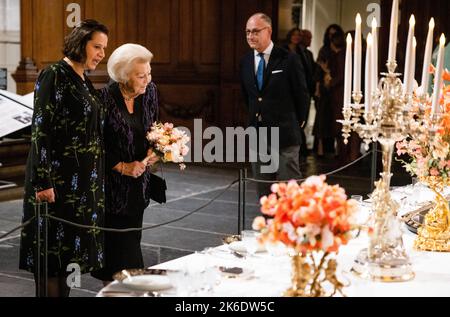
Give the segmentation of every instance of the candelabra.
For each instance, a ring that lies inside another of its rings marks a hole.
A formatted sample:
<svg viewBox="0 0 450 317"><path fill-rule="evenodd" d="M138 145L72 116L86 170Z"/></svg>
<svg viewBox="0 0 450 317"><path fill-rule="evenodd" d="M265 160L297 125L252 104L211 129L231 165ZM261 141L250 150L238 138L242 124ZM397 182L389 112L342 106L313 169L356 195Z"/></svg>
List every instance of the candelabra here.
<svg viewBox="0 0 450 317"><path fill-rule="evenodd" d="M397 215L399 206L390 196L391 167L395 143L407 137L410 129L414 124L414 118L411 112L412 96L404 93L403 86L398 73L395 72L397 65L395 61L389 61L387 65L388 73L382 73L383 77L378 84L376 90L372 92L372 103L364 110L360 103L363 96L361 92L353 92L353 104L344 105L343 111L344 119L339 121L343 126L342 130L345 144L351 132L356 132L363 140L367 149L372 142L379 142L382 147L382 153L383 170L380 180L376 182L376 188L371 197L373 205L374 217L373 229L368 248L362 250L355 260L352 271L362 277L385 282L395 282L406 281L414 278L414 273L408 256L405 250L402 238L401 223Z"/></svg>

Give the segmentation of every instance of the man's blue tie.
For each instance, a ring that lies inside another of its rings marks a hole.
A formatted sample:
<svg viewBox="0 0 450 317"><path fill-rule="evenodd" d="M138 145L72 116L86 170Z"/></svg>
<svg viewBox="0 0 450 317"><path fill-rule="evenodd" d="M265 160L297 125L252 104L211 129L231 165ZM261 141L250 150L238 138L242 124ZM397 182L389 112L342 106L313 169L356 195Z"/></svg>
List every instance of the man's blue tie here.
<svg viewBox="0 0 450 317"><path fill-rule="evenodd" d="M260 61L258 65L256 77L257 77L257 81L259 90L262 90L264 78L265 64L264 53L259 53L258 56L260 57Z"/></svg>

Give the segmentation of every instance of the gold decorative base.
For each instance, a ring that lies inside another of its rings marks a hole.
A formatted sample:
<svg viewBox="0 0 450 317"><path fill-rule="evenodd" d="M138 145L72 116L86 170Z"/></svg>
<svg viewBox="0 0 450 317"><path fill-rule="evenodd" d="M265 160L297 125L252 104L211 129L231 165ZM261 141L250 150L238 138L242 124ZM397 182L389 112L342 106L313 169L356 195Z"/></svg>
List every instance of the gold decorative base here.
<svg viewBox="0 0 450 317"><path fill-rule="evenodd" d="M330 254L326 253L320 254L318 251L316 255L320 256L320 260L316 263L314 253L291 255L292 271L292 286L282 294L286 297L321 297L326 296L331 297L338 293L344 296L343 289L344 287L348 286L339 281L336 275L337 262L334 258L329 258ZM331 292L325 290L324 284L329 284Z"/></svg>
<svg viewBox="0 0 450 317"><path fill-rule="evenodd" d="M440 235L428 238L424 237L423 233L418 237L414 243L414 248L420 251L444 252L450 252L450 232L445 232ZM419 233L421 230L419 228Z"/></svg>
<svg viewBox="0 0 450 317"><path fill-rule="evenodd" d="M415 276L408 258L404 258L399 256L394 257L390 257L370 259L368 255L368 249L363 249L355 260L355 262L351 270L351 272L360 277L366 279L379 282L404 282L412 280Z"/></svg>
<svg viewBox="0 0 450 317"><path fill-rule="evenodd" d="M423 179L436 194L436 206L425 216L424 225L418 229L418 236L414 243L414 248L421 251L450 252L450 214L448 202L440 193L446 184L441 177L428 177Z"/></svg>

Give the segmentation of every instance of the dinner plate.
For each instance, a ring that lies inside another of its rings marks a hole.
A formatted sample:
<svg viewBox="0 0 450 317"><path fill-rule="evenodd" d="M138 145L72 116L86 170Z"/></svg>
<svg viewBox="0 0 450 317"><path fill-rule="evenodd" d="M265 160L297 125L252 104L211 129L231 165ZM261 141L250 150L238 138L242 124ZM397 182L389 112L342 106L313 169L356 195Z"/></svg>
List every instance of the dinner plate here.
<svg viewBox="0 0 450 317"><path fill-rule="evenodd" d="M148 275L166 275L168 270L162 269L157 269L144 268L140 269L129 269L118 272L113 275L113 279L119 282L121 282L127 278L131 276Z"/></svg>
<svg viewBox="0 0 450 317"><path fill-rule="evenodd" d="M247 251L245 245L242 241L237 241L230 243L228 246L230 250L240 253L246 253ZM265 252L266 250L263 244L258 244L258 249L256 250L257 254L259 252Z"/></svg>
<svg viewBox="0 0 450 317"><path fill-rule="evenodd" d="M127 287L135 290L148 291L160 291L168 289L172 287L169 278L165 275L139 275L135 276L131 276L126 278L121 282Z"/></svg>

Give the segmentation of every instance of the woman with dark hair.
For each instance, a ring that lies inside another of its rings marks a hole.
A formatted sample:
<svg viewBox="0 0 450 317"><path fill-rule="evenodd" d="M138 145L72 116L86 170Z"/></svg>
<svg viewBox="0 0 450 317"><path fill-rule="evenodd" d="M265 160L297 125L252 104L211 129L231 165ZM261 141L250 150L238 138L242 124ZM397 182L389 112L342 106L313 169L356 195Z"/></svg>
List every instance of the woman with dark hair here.
<svg viewBox="0 0 450 317"><path fill-rule="evenodd" d="M324 35L323 46L319 52L315 74L316 89L315 94L316 117L314 123L313 134L315 137L315 146L317 155L321 157L326 154L334 156L335 152L334 143L334 137L332 129L333 125L333 118L330 114L332 110L332 99L330 87L331 81L331 72L330 67L334 55L331 46L331 39L336 34L344 35L344 32L339 25L333 24L328 27Z"/></svg>
<svg viewBox="0 0 450 317"><path fill-rule="evenodd" d="M286 39L286 43L282 46L286 49L291 52L298 54L302 51L300 50L301 34L301 30L298 28L292 28L287 34Z"/></svg>
<svg viewBox="0 0 450 317"><path fill-rule="evenodd" d="M92 84L85 74L85 70L93 71L104 58L108 39L108 28L94 20L85 20L65 38L63 53L65 57L61 60L43 70L39 76L35 86L34 109L32 125L32 144L27 163L23 217L23 223L34 217L36 203L47 202L50 215L83 225L92 226L104 226L104 167L103 130L104 108ZM80 229L55 220L49 220L48 233L48 283L47 292L50 297L68 297L71 290L66 283L68 264L78 264L81 273L86 273L104 266L103 251L103 234L97 230ZM36 244L37 238L35 225L24 227L21 236L20 259L20 268L34 273L37 292L38 288L37 277L43 278L44 271L38 272L36 266L38 258ZM41 284L40 293L45 292Z"/></svg>

